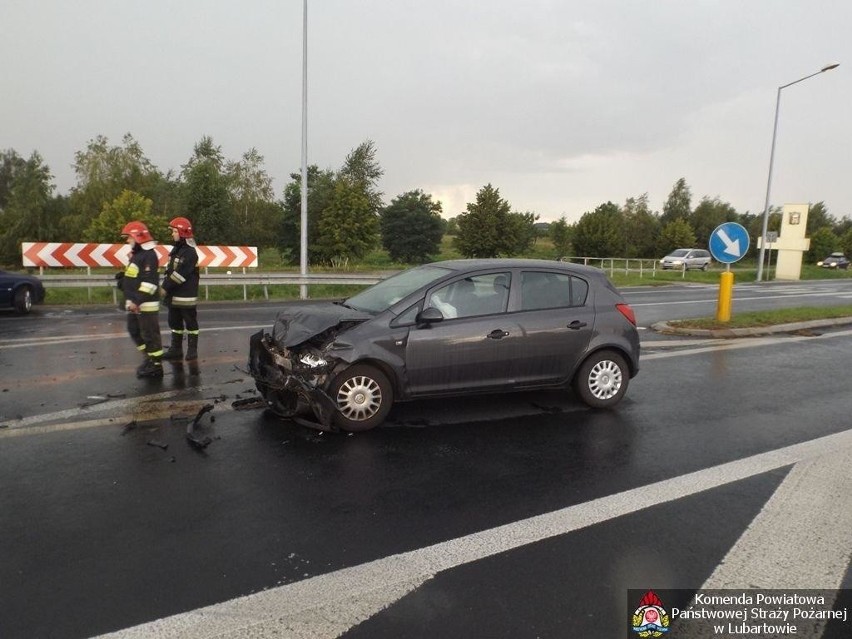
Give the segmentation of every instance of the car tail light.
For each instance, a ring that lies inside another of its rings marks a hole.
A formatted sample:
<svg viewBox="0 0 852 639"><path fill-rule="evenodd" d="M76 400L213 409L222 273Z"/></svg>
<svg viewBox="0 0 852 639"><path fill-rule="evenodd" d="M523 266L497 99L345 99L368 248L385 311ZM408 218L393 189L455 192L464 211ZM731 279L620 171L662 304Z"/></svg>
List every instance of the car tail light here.
<svg viewBox="0 0 852 639"><path fill-rule="evenodd" d="M632 309L628 304L624 303L620 303L616 305L617 310L632 324L636 327L636 322L635 315Z"/></svg>

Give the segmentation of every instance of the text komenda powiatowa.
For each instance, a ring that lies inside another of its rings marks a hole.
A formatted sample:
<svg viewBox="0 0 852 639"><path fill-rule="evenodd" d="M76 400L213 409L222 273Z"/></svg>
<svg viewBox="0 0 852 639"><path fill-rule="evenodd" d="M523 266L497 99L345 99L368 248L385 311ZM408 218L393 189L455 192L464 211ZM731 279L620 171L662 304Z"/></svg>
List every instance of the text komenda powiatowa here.
<svg viewBox="0 0 852 639"><path fill-rule="evenodd" d="M809 620L847 620L847 612L845 608L836 610L826 609L826 597L821 595L746 593L726 595L716 595L697 593L687 609L672 608L671 613L673 620L708 620L737 622L744 624L755 621L766 622L791 622ZM795 632L795 627L779 628L771 630Z"/></svg>

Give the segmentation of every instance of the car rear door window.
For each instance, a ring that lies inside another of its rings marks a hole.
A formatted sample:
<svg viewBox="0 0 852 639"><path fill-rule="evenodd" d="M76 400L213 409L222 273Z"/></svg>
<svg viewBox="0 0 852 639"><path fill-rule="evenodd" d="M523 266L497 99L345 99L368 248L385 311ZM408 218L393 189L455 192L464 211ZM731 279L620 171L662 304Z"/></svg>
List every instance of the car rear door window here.
<svg viewBox="0 0 852 639"><path fill-rule="evenodd" d="M523 271L521 275L521 310L533 310L584 305L588 294L588 283L581 279L565 274L540 271Z"/></svg>

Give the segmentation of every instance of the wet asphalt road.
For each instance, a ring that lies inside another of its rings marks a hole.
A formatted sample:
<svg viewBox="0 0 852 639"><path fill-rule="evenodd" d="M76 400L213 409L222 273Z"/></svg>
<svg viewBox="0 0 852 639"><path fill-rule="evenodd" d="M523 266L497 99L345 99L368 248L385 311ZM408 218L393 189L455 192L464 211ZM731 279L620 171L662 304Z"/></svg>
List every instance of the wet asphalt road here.
<svg viewBox="0 0 852 639"><path fill-rule="evenodd" d="M593 413L567 393L547 392L405 404L395 408L386 427L358 435L329 436L274 419L260 411L234 411L231 401L252 396L251 378L242 373L250 333L271 323L275 305L228 306L203 309L199 368L175 367L161 383L134 379L137 356L123 330L123 314L106 309L71 311L44 309L28 318L0 317L0 560L0 637L89 637L258 593L283 593L289 602L314 583L382 560L439 544L436 556L458 558L380 599L374 610L364 603L379 586L352 591L354 611L335 613L339 625L318 636L377 637L488 637L623 636L627 588L698 588L707 581L790 474L791 462L760 466L761 454L850 430L850 396L845 371L852 349L851 335L841 329L819 335L707 344L643 334L643 367L618 411ZM624 495L628 504L608 517L609 500L591 508L598 520L563 533L532 533L532 542L495 552L529 518ZM685 288L680 292L627 291L641 324L695 313L715 292ZM754 468L735 480L702 485L705 469L754 456ZM203 452L191 448L185 438L187 424L205 403L216 408L202 419L197 433L212 440ZM849 543L837 547L831 570L850 588ZM693 472L683 497L670 499L658 482L677 481ZM760 304L779 297L791 306L803 303L765 287L749 292ZM846 303L845 290L822 284L819 299ZM837 511L811 515L810 528L831 527L814 516L837 519ZM846 450L846 439L831 443L830 450ZM277 636L307 636L279 627ZM835 503L840 512L852 511L848 500Z"/></svg>

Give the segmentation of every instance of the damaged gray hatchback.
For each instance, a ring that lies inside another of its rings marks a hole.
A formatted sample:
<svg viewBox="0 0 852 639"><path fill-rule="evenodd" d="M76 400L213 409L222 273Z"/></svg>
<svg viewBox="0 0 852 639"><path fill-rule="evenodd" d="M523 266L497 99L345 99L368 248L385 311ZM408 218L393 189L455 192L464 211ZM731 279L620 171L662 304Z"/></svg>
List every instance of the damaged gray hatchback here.
<svg viewBox="0 0 852 639"><path fill-rule="evenodd" d="M289 305L278 315L271 333L262 330L251 337L249 369L270 411L283 417L292 417L324 430L364 431L383 423L394 401L475 393L497 393L572 385L581 400L594 408L607 408L619 403L639 368L639 340L633 311L600 269L555 261L506 259L439 261L403 271L343 301L302 302Z"/></svg>

